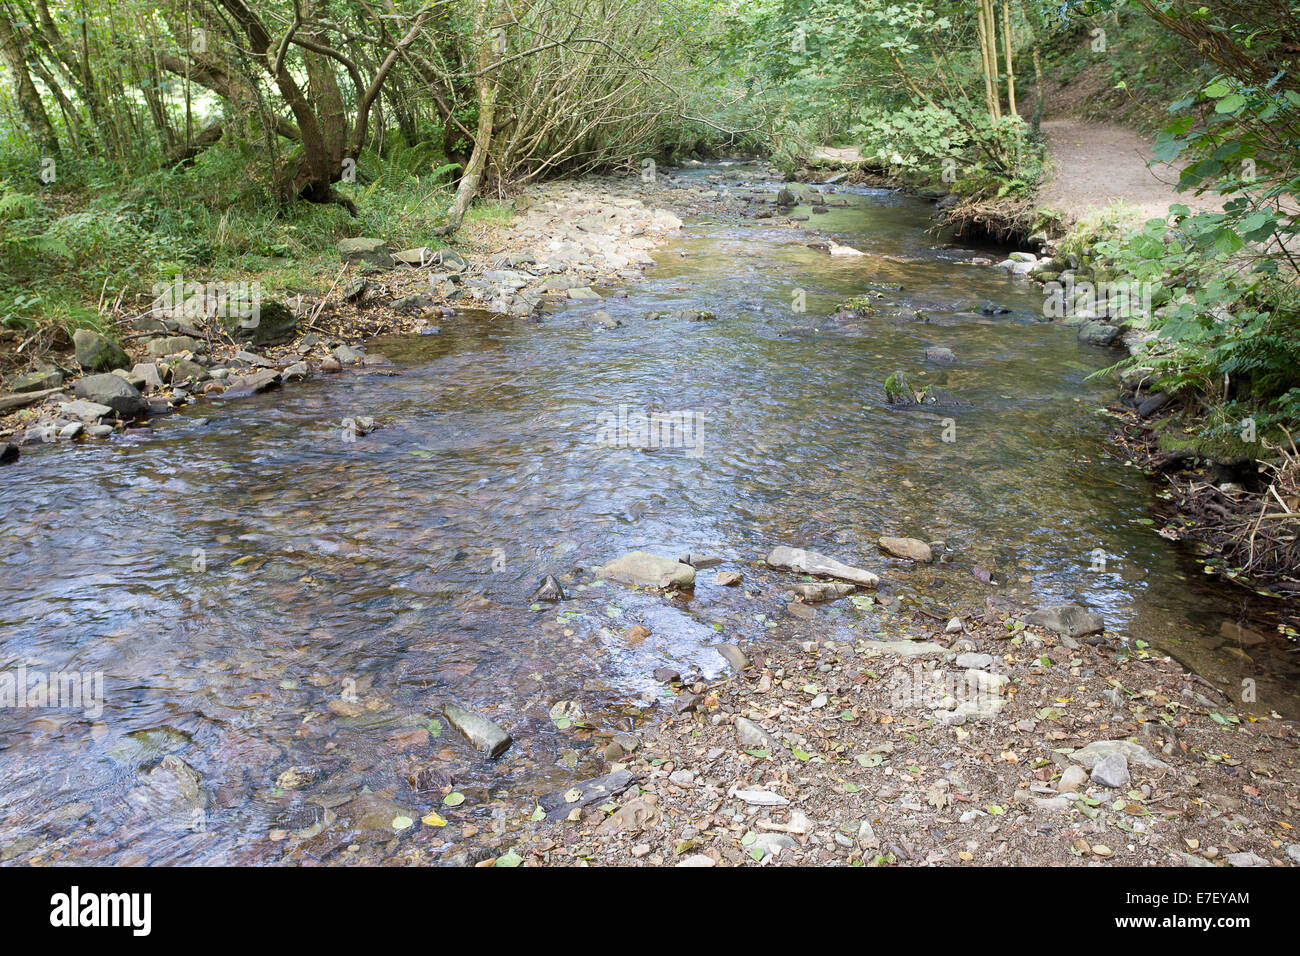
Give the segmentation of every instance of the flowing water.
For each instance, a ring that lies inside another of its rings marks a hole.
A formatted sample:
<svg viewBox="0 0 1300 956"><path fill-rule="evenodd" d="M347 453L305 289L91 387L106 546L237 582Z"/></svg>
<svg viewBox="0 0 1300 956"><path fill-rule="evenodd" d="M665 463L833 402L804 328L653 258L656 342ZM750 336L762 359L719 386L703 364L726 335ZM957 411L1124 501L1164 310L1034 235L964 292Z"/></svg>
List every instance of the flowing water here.
<svg viewBox="0 0 1300 956"><path fill-rule="evenodd" d="M649 674L658 666L715 674L723 664L710 644L788 639L797 630L869 638L899 606L922 606L938 617L1003 593L1036 603L1076 600L1102 611L1115 631L1165 649L1238 698L1243 678L1257 681L1258 707L1297 715L1296 664L1263 599L1210 584L1192 559L1158 534L1149 480L1106 453L1114 386L1087 378L1114 355L1076 344L1072 330L1040 322L1041 292L927 235L929 204L867 189L808 224L870 254L862 259L834 259L807 246L808 232L767 221L708 220L688 225L645 280L602 302L576 304L535 321L465 313L433 335L373 343L393 366L333 376L240 401L206 403L155 424L152 435L27 455L0 486L0 672L103 674L103 706L0 710L0 860L255 863L382 858L418 840L435 856L471 827L491 832L507 806L530 808L534 795L604 771L599 751L609 733L635 729L661 691ZM814 622L791 620L772 575L749 566L777 543L809 547L882 573L881 601L822 605ZM702 571L693 597L674 599L594 582L589 568L630 550L718 555L755 589L719 587ZM681 412L700 425L687 448L611 446L600 428L620 412ZM498 762L481 759L439 716L446 700L474 707L511 729L517 743ZM141 773L173 753L200 772L207 803L140 794ZM890 410L881 382L896 369L971 404L939 413ZM916 570L875 553L881 533L944 541L946 562ZM449 770L466 802L455 811L411 790L407 775L424 766ZM864 319L829 319L837 301L880 289L879 313ZM547 572L566 583L568 602L530 606L529 594ZM350 442L339 421L368 413L383 427ZM388 798L414 815L415 825L394 836ZM715 311L714 321L645 317L687 308ZM951 347L956 365L926 365L927 345ZM366 791L375 794L379 826L359 824ZM437 806L453 824L426 828L417 818ZM992 318L977 311L988 300L1012 311ZM623 323L601 329L595 310Z"/></svg>

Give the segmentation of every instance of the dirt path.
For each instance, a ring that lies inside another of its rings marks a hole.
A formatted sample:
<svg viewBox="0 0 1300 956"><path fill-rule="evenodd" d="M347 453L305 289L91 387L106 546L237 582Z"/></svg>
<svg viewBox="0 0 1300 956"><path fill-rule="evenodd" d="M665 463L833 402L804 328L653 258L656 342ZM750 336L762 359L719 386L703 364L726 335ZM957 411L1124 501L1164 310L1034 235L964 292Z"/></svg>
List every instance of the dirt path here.
<svg viewBox="0 0 1300 956"><path fill-rule="evenodd" d="M1152 157L1151 144L1141 134L1119 126L1063 118L1044 121L1042 126L1047 142L1049 161L1048 178L1039 198L1042 206L1060 213L1068 220L1077 220L1092 210L1106 208L1113 200L1120 200L1136 209L1139 221L1164 215L1170 203L1182 203L1196 209L1210 209L1215 205L1210 198L1178 193L1174 188L1178 178L1178 168L1166 163L1147 167Z"/></svg>

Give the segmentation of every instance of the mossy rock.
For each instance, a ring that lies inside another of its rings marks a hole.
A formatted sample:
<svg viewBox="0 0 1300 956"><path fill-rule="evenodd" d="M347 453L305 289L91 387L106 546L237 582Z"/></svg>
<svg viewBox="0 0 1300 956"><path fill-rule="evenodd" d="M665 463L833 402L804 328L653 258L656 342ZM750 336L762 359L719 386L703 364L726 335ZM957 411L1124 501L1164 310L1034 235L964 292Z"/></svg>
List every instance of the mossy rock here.
<svg viewBox="0 0 1300 956"><path fill-rule="evenodd" d="M258 345L266 345L279 343L293 337L297 330L298 318L288 307L281 303L272 301L262 303L256 316L245 317L235 316L225 316L220 319L222 326L232 338Z"/></svg>
<svg viewBox="0 0 1300 956"><path fill-rule="evenodd" d="M1156 427L1156 435L1159 448L1167 454L1183 457L1192 456L1223 465L1235 465L1254 460L1262 454L1264 449L1261 443L1248 443L1242 440L1235 433L1227 434L1223 428L1209 434L1190 425L1180 417L1167 420ZM1206 428L1203 422L1199 428Z"/></svg>
<svg viewBox="0 0 1300 956"><path fill-rule="evenodd" d="M915 402L915 395L904 373L895 371L885 380L884 385L887 400L892 404L903 404Z"/></svg>

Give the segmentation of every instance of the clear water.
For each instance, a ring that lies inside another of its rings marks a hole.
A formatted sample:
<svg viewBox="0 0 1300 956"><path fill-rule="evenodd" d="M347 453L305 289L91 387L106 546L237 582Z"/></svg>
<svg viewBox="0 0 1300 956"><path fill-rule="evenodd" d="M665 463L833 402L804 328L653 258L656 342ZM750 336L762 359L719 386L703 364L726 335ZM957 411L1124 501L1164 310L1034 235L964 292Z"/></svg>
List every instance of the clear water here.
<svg viewBox="0 0 1300 956"><path fill-rule="evenodd" d="M104 674L103 713L37 707L0 709L0 857L14 861L247 863L382 858L423 840L435 857L467 822L490 833L497 807L603 772L602 735L635 728L659 691L649 673L660 665L715 674L722 663L710 644L875 632L883 614L842 601L796 621L784 609L779 576L750 566L778 542L814 548L882 574L882 595L942 615L1006 593L1034 602L1075 599L1102 611L1115 630L1166 649L1236 697L1243 679L1257 681L1258 707L1297 715L1295 655L1276 634L1277 611L1255 595L1210 584L1191 559L1155 532L1150 482L1106 453L1113 386L1086 377L1114 356L1076 343L1070 330L1038 322L1040 292L929 236L926 203L869 190L808 224L870 254L844 260L807 248L808 232L757 220L692 223L645 280L604 301L552 311L542 322L468 313L446 322L441 334L375 343L392 367L324 378L238 402L208 403L156 424L151 437L37 451L6 472L0 490L0 668ZM713 554L746 575L746 588L721 588L703 571L693 597L676 600L593 583L588 569L632 549ZM466 801L445 830L416 824L397 838L359 836L346 802L368 789L422 815L440 800L412 793L406 775L428 765L452 770ZM192 828L127 798L140 774L172 752L200 771L210 803ZM699 447L648 450L599 444L600 418L620 408L699 415ZM484 761L452 729L410 748L399 735L430 726L448 699L474 707L508 727L518 742L499 762ZM972 403L949 414L890 410L881 383L895 369ZM918 570L881 557L873 544L881 533L945 541L949 562ZM840 299L893 284L875 317L828 319ZM528 595L547 572L564 580L571 600L533 610ZM339 421L372 414L383 427L348 443ZM557 727L550 710L576 701L591 727ZM716 321L646 320L647 311L714 310ZM926 345L950 346L959 363L937 368L922 361ZM293 790L276 786L289 768L311 768L312 779ZM602 309L624 325L598 330L590 314ZM994 318L975 311L986 300L1012 310ZM638 622L653 632L638 643L625 633ZM806 293L807 312L791 311L796 289ZM1266 638L1241 640L1238 621Z"/></svg>

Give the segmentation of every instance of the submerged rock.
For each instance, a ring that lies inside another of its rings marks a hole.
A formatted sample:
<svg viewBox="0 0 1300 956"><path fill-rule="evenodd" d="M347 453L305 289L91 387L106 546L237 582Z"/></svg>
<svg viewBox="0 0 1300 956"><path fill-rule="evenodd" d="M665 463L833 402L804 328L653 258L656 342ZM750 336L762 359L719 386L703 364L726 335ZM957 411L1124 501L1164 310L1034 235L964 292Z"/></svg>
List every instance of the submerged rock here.
<svg viewBox="0 0 1300 956"><path fill-rule="evenodd" d="M879 548L886 553L896 557L908 559L921 563L930 563L933 559L932 551L929 545L917 539L883 536L878 541Z"/></svg>
<svg viewBox="0 0 1300 956"><path fill-rule="evenodd" d="M781 546L777 546L767 555L766 562L770 567L842 579L866 587L875 588L879 582L879 577L870 571L849 566L836 560L812 551Z"/></svg>
<svg viewBox="0 0 1300 956"><path fill-rule="evenodd" d="M512 736L486 717L453 704L447 704L443 709L448 721L478 750L491 758L499 757L513 743Z"/></svg>
<svg viewBox="0 0 1300 956"><path fill-rule="evenodd" d="M597 570L598 576L634 586L665 588L672 586L693 588L696 570L689 565L664 557L651 554L647 552L637 551L617 558Z"/></svg>
<svg viewBox="0 0 1300 956"><path fill-rule="evenodd" d="M141 778L141 785L127 793L127 802L167 829L174 831L202 831L206 829L206 811L209 801L207 793L202 789L202 776L176 755L168 755L152 770Z"/></svg>

